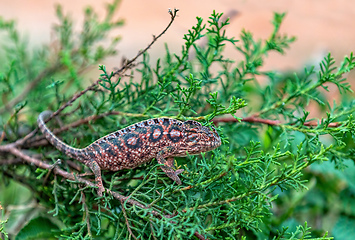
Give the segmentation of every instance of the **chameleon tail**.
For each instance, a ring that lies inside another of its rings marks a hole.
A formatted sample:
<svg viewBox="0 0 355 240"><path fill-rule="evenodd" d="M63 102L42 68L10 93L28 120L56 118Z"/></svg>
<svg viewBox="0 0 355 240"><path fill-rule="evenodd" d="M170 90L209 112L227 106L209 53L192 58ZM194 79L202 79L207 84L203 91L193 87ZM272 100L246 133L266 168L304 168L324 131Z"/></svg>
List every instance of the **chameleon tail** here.
<svg viewBox="0 0 355 240"><path fill-rule="evenodd" d="M79 161L84 159L83 149L74 148L68 145L62 141L52 133L46 125L45 123L45 119L47 119L53 112L49 111L45 111L39 114L37 121L38 125L41 131L49 142L59 150L67 155L72 158L79 160Z"/></svg>

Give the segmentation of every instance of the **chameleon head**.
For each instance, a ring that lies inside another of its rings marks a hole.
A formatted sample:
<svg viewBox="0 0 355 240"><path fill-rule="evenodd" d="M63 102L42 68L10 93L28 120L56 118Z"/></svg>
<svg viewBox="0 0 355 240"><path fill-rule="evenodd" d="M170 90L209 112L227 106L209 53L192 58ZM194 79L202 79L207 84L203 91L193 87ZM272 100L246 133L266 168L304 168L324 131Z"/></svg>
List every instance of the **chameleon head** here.
<svg viewBox="0 0 355 240"><path fill-rule="evenodd" d="M188 120L188 121L183 122L183 127L182 125L184 140L184 150L191 154L196 154L213 150L221 145L221 141L220 137L214 127L208 128L210 127L203 126L197 121Z"/></svg>

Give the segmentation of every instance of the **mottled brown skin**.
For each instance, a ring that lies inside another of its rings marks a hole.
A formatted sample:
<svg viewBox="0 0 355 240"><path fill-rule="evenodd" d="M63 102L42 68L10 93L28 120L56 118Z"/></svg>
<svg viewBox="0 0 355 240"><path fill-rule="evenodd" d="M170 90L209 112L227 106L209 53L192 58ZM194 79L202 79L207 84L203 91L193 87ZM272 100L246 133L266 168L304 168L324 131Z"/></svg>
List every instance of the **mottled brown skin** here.
<svg viewBox="0 0 355 240"><path fill-rule="evenodd" d="M174 171L174 156L185 156L188 154L192 155L213 150L221 145L221 140L215 129L203 126L198 122L189 120L184 122L173 119L165 118L150 119L132 125L107 135L99 139L83 149L74 148L64 143L49 130L44 121L47 118L53 113L49 111L45 111L40 114L37 121L39 127L46 138L52 145L70 157L76 159L88 166L94 172L99 194L101 196L104 189L101 176L101 170L106 170L117 171L123 169L132 169L144 163L156 158L159 164L164 164L160 167L167 175L170 178L181 185L181 181L178 175L184 171L181 169Z"/></svg>

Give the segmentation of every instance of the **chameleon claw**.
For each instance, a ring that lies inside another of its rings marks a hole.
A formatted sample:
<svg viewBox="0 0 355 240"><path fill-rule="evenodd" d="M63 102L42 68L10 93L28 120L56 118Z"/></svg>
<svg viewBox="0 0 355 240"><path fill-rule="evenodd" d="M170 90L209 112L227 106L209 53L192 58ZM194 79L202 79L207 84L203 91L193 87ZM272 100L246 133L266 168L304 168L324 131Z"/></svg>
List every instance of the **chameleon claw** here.
<svg viewBox="0 0 355 240"><path fill-rule="evenodd" d="M179 169L175 171L170 167L165 166L161 166L161 169L165 172L168 177L174 181L179 185L181 185L181 181L179 177L177 176L180 174L185 171L183 170L185 169Z"/></svg>

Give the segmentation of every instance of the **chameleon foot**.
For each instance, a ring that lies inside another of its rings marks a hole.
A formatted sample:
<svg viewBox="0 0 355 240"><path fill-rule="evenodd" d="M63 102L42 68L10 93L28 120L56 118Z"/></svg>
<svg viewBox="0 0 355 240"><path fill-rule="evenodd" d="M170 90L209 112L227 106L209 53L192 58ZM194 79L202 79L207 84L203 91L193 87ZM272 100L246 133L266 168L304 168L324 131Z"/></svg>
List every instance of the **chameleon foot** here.
<svg viewBox="0 0 355 240"><path fill-rule="evenodd" d="M171 168L166 166L161 166L161 169L165 172L167 176L177 183L179 185L181 185L181 181L179 177L177 176L180 174L184 171L183 169L179 169L175 171Z"/></svg>

